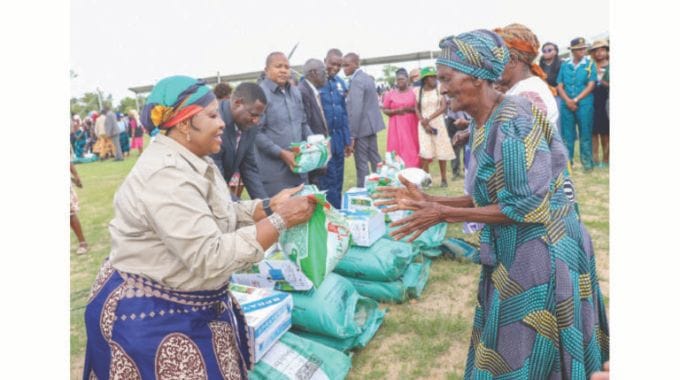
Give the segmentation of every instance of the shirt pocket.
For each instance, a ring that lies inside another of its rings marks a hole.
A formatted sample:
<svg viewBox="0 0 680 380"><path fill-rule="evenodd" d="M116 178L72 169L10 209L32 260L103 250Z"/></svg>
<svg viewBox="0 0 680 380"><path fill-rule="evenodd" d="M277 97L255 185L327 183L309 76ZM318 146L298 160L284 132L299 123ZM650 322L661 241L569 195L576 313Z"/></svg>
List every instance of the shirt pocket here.
<svg viewBox="0 0 680 380"><path fill-rule="evenodd" d="M228 203L229 201L217 195L213 195L209 200L208 203L214 218L220 229L223 233L232 230L231 226L235 226L236 220L236 216L232 207Z"/></svg>

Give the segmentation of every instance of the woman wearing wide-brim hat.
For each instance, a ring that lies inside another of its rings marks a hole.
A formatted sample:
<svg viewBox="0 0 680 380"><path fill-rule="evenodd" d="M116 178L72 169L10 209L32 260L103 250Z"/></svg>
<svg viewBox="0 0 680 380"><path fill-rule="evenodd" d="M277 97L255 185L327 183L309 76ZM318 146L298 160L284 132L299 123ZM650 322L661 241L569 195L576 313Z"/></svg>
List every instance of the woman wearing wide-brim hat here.
<svg viewBox="0 0 680 380"><path fill-rule="evenodd" d="M609 43L605 40L596 40L588 50L597 67L597 81L593 92L594 100L593 139L593 160L596 167L606 168L609 163L609 118L608 114L609 88ZM602 160L599 159L599 151L600 145L602 148Z"/></svg>
<svg viewBox="0 0 680 380"><path fill-rule="evenodd" d="M574 148L577 132L575 127L578 123L578 130L580 153L580 160L584 170L589 171L593 169L592 150L593 99L591 92L594 88L597 77L597 69L594 63L586 54L587 44L583 37L577 37L571 41L569 49L571 53L571 58L564 61L557 78L557 92L564 101L560 106L561 133L569 153L569 160L573 166Z"/></svg>
<svg viewBox="0 0 680 380"><path fill-rule="evenodd" d="M419 153L421 160L423 170L429 173L429 164L434 160L438 160L439 164L441 180L441 187L447 187L448 185L446 174L446 163L456 157L449 139L444 117L444 113L447 108L447 103L446 99L439 91L436 77L437 73L433 67L426 67L421 70L420 74L421 86L416 89L416 114L420 122L420 126L418 130Z"/></svg>

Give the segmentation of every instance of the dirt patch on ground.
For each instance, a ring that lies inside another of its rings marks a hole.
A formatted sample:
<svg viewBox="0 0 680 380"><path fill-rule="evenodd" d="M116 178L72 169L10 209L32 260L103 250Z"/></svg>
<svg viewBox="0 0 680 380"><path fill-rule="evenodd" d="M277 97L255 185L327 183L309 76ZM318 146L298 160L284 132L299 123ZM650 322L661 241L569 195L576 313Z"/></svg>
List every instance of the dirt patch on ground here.
<svg viewBox="0 0 680 380"><path fill-rule="evenodd" d="M465 342L465 344L461 344L461 342L456 341L445 354L437 358L427 379L447 379L452 372L462 378L465 370L465 363L467 358L467 354L469 346L469 342Z"/></svg>
<svg viewBox="0 0 680 380"><path fill-rule="evenodd" d="M447 282L443 281L431 283L426 290L426 296L416 301L418 308L425 312L440 313L453 316L458 315L471 321L474 314L474 309L467 306L472 302L474 306L477 289L477 279L476 275L470 274L464 274L455 277L452 281Z"/></svg>
<svg viewBox="0 0 680 380"><path fill-rule="evenodd" d="M347 379L354 380L372 378L399 379L401 374L408 372L411 368L411 363L398 359L394 351L394 347L401 347L408 344L412 344L415 339L415 335L411 334L394 334L387 336L376 336L365 349L359 352L361 355L372 359L359 362L355 361Z"/></svg>

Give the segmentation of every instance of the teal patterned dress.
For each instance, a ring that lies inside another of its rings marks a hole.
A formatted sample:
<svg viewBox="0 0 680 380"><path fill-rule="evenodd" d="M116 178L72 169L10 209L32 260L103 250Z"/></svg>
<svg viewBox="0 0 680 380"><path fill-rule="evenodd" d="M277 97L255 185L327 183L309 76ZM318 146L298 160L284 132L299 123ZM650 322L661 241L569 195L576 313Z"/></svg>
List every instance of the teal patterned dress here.
<svg viewBox="0 0 680 380"><path fill-rule="evenodd" d="M567 170L567 153L559 134L544 115L525 98L506 96L483 127L471 123L471 157L469 170L470 180L465 184L477 207L499 204L502 212L515 222L507 224L487 224L480 232L480 263L482 267L472 333L465 374L465 379L586 379L608 359L608 327L604 304L596 274L594 251L590 237L580 219L574 191Z"/></svg>

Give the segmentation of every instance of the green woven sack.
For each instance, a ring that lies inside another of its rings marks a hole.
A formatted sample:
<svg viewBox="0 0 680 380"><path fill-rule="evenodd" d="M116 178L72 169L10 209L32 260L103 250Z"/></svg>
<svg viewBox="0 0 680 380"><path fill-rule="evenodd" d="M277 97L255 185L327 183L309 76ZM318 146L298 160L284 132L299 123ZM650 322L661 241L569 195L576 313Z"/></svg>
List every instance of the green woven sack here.
<svg viewBox="0 0 680 380"><path fill-rule="evenodd" d="M420 249L420 251L423 255L424 256L428 258L436 258L442 255L442 250L439 248L428 248L424 247Z"/></svg>
<svg viewBox="0 0 680 380"><path fill-rule="evenodd" d="M440 223L431 227L425 231L413 241L413 244L421 248L439 248L444 241L447 230L447 223ZM390 233L402 227L388 227L388 231L386 236L391 238ZM410 235L400 240L406 242L410 237Z"/></svg>
<svg viewBox="0 0 680 380"><path fill-rule="evenodd" d="M372 299L379 302L394 303L402 303L407 299L406 288L403 282L399 280L388 282L373 281L351 278L347 278L361 295Z"/></svg>
<svg viewBox="0 0 680 380"><path fill-rule="evenodd" d="M412 245L404 242L396 241L383 237L375 242L372 246L366 247L352 246L334 269L335 272L347 277L375 281L394 281L401 277L409 264L417 254L417 250L414 250Z"/></svg>
<svg viewBox="0 0 680 380"><path fill-rule="evenodd" d="M300 331L296 331L295 333L303 337L317 342L343 352L347 352L356 348L364 348L372 339L384 320L385 311L379 309L376 301L363 297L361 297L376 304L375 308L370 311L364 324L364 330L359 336L348 338L335 338L324 335ZM368 311L368 308L364 309Z"/></svg>
<svg viewBox="0 0 680 380"><path fill-rule="evenodd" d="M466 261L477 262L479 261L479 250L474 246L462 240L453 238L449 238L444 240L442 244L442 248L444 249L455 257Z"/></svg>
<svg viewBox="0 0 680 380"><path fill-rule="evenodd" d="M351 358L343 353L327 346L299 336L288 331L265 355L255 366L253 370L249 372L249 378L257 380L289 380L344 379L348 374L351 368Z"/></svg>
<svg viewBox="0 0 680 380"><path fill-rule="evenodd" d="M356 337L364 331L364 326L370 314L377 306L373 300L361 297L350 281L335 273L331 273L318 289L302 293L292 293L294 306L292 316L292 323L296 328L304 331L317 333L337 338L345 338Z"/></svg>
<svg viewBox="0 0 680 380"><path fill-rule="evenodd" d="M420 235L414 242L414 244L427 248L436 248L440 247L445 237L447 230L448 223L440 223L431 227Z"/></svg>
<svg viewBox="0 0 680 380"><path fill-rule="evenodd" d="M425 258L422 263L411 263L406 270L402 279L403 282L406 287L407 294L409 298L419 298L421 295L428 281L430 273L431 264L431 260Z"/></svg>

